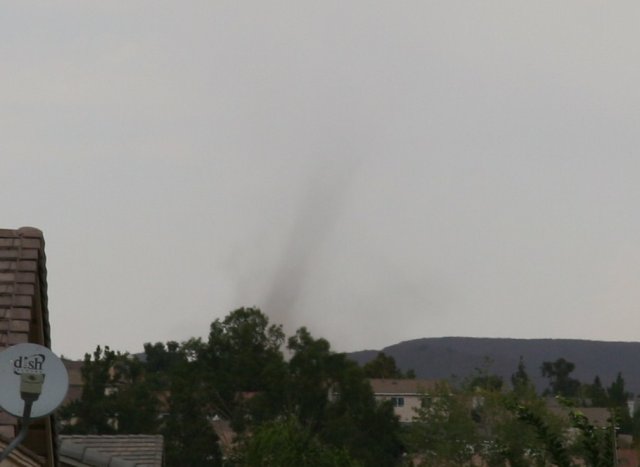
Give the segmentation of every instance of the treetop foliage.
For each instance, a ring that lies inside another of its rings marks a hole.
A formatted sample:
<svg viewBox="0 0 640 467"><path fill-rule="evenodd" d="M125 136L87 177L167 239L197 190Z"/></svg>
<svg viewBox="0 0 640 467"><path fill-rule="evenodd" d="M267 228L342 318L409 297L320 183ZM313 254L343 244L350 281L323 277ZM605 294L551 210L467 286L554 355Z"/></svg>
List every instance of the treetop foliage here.
<svg viewBox="0 0 640 467"><path fill-rule="evenodd" d="M408 370L405 374L401 369L397 367L395 359L391 356L386 355L384 352L379 352L375 358L364 365L363 368L365 375L369 378L405 379L415 379L415 372L412 370Z"/></svg>
<svg viewBox="0 0 640 467"><path fill-rule="evenodd" d="M144 344L144 358L139 359L98 347L92 355L86 354L82 371L85 387L81 398L67 405L60 413L64 431L70 433L159 433L165 436L167 466L268 465L258 459L272 459L272 465L394 466L402 454L397 421L389 404L377 405L363 370L343 354L332 351L328 340L313 337L306 328L301 328L286 342L291 359L286 362L282 349L286 339L281 326L270 324L268 317L256 308L241 308L212 323L207 341L192 339L182 343L175 342ZM215 427L222 422L230 424L238 435L235 449L220 445Z"/></svg>
<svg viewBox="0 0 640 467"><path fill-rule="evenodd" d="M464 466L481 459L487 466L571 465L572 459L583 459L590 465L606 465L612 454L612 436L595 427L575 409L565 419L550 412L545 400L536 394L522 357L511 378L511 390L492 372L489 360L459 387L443 383L421 397L411 425L401 425L390 400L375 400L368 378L410 378L416 375L400 370L393 358L382 353L362 367L332 349L327 339L314 337L304 326L287 339L281 326L270 323L268 317L257 308L240 308L212 322L207 340L193 338L184 342L146 343L142 358L100 347L85 356L82 371L84 389L81 397L58 411L63 433L112 434L158 433L164 435L166 465L180 467L205 466L294 466L377 467L409 465ZM626 433L640 431L640 416L630 417L626 408L628 393L621 373L610 386L605 388L598 377L588 386L570 377L574 364L562 359L543 363L541 370L550 381L549 393L580 403L600 404L611 409L613 423ZM219 438L216 429L229 425L237 435L231 446ZM567 434L570 427L580 433L574 440Z"/></svg>

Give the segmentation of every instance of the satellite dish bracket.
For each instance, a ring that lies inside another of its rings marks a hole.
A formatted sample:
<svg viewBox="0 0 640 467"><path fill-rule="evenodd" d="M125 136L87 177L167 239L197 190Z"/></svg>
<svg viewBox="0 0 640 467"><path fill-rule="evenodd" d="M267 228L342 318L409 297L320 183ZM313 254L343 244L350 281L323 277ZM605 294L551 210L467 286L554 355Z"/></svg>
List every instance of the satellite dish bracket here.
<svg viewBox="0 0 640 467"><path fill-rule="evenodd" d="M6 459L13 450L26 438L28 431L29 425L31 421L30 415L33 402L34 401L26 400L25 401L23 413L21 420L21 429L17 436L11 442L0 455L0 462Z"/></svg>

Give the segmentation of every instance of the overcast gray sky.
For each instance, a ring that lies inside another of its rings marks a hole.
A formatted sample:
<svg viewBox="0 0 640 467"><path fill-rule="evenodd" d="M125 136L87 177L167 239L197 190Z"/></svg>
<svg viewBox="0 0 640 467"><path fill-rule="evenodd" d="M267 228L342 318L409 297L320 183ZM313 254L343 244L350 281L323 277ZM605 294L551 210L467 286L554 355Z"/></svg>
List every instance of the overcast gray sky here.
<svg viewBox="0 0 640 467"><path fill-rule="evenodd" d="M640 157L640 3L633 1L330 1L24 1L0 3L0 190L3 202L1 227L37 226L46 239L53 350L75 358L103 343L121 350L140 351L144 342L206 336L210 322L239 306L258 306L290 332L303 324L341 350L380 348L407 339L434 336L561 337L637 341L640 327Z"/></svg>

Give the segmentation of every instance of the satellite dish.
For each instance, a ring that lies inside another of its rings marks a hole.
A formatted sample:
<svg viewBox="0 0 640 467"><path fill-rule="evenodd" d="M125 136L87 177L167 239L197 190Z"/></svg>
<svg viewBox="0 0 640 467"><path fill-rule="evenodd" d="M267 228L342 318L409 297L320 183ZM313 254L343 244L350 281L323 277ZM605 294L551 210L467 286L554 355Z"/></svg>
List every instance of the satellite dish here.
<svg viewBox="0 0 640 467"><path fill-rule="evenodd" d="M0 407L7 412L17 417L22 417L25 404L20 392L25 390L25 385L34 384L40 393L32 405L30 418L37 418L43 417L51 413L61 404L65 397L68 389L68 373L61 360L45 346L29 343L25 343L10 347L0 353ZM37 385L41 384L41 388Z"/></svg>

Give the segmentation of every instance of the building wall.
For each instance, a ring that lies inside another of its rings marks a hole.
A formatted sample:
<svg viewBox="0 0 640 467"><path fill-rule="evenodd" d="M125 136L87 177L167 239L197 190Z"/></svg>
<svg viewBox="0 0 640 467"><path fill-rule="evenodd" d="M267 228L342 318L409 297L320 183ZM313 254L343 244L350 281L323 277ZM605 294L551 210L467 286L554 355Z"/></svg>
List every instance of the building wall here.
<svg viewBox="0 0 640 467"><path fill-rule="evenodd" d="M394 408L394 412L399 418L401 422L406 423L411 422L416 415L416 410L420 408L421 404L420 396L416 395L409 395L397 394L386 396L376 395L376 400L381 401L388 400L392 401Z"/></svg>

